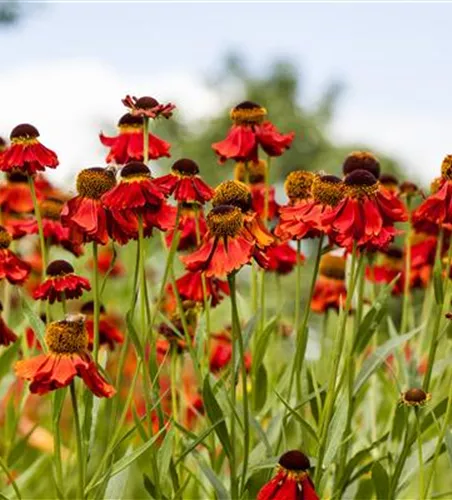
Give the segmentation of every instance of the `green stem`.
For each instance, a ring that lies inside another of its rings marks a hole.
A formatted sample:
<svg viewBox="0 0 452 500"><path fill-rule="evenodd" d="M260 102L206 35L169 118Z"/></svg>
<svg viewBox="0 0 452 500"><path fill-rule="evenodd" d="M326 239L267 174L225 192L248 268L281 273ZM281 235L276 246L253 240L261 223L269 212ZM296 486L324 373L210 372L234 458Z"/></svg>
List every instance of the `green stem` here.
<svg viewBox="0 0 452 500"><path fill-rule="evenodd" d="M37 198L35 186L34 182L34 178L30 175L28 175L28 180L35 216L38 227L38 231L40 244L42 261L42 280L44 281L46 277L46 271L48 263L47 252L44 234L41 214Z"/></svg>
<svg viewBox="0 0 452 500"><path fill-rule="evenodd" d="M70 389L71 399L73 409L74 417L74 424L76 436L77 454L78 476L78 493L77 498L80 500L84 500L85 471L83 451L81 430L80 425L79 413L74 381L72 381L70 385Z"/></svg>
<svg viewBox="0 0 452 500"><path fill-rule="evenodd" d="M411 266L411 238L412 230L411 221L410 198L407 199L408 221L408 228L406 232L405 247L406 250L405 255L405 274L403 303L401 324L400 333L403 334L407 332L408 328L408 311L411 300L410 288Z"/></svg>
<svg viewBox="0 0 452 500"><path fill-rule="evenodd" d="M100 310L99 285L98 257L98 245L96 241L93 241L92 245L93 263L93 310L93 356L96 364L98 360L99 344L99 332Z"/></svg>
<svg viewBox="0 0 452 500"><path fill-rule="evenodd" d="M416 419L417 435L418 448L419 468L419 500L424 500L424 465L422 447L422 433L420 423L419 409L415 408Z"/></svg>
<svg viewBox="0 0 452 500"><path fill-rule="evenodd" d="M242 469L241 488L241 499L245 490L250 446L249 415L249 409L247 385L247 375L245 361L245 354L243 337L241 329L237 305L235 273L228 275L228 281L230 289L232 321L232 362L231 366L232 372L232 388L231 395L234 407L236 400L236 385L235 364L237 356L236 349L238 343L239 351L239 356L242 379L243 413L244 443L244 453ZM235 483L232 489L232 483L233 475L231 466L231 492L234 493L237 487ZM236 443L235 436L235 425L234 428L234 436L231 434L232 443ZM235 418L233 412L231 425ZM232 493L232 498L239 498L233 495ZM233 481L236 482L236 477Z"/></svg>
<svg viewBox="0 0 452 500"><path fill-rule="evenodd" d="M0 455L0 467L4 472L10 482L11 485L15 492L18 499L19 500L23 499L22 498L21 494L16 482L15 481L13 476L6 463Z"/></svg>
<svg viewBox="0 0 452 500"><path fill-rule="evenodd" d="M452 243L449 246L447 257L446 274L443 293L443 301L439 308L434 308L435 315L436 313L434 327L431 336L430 346L426 372L423 383L423 391L428 392L431 380L433 367L434 364L438 346L438 339L441 322L444 316L450 279L449 277L451 268L452 250ZM442 238L439 238L438 246L441 244ZM441 249L439 249L439 253L441 253Z"/></svg>
<svg viewBox="0 0 452 500"><path fill-rule="evenodd" d="M53 412L54 449L54 456L56 473L57 483L58 488L63 498L65 497L64 491L63 474L61 454L61 435L60 428L61 406L58 412L56 410L56 400L58 392L59 391L55 391L52 398ZM62 390L63 391L67 390L64 387Z"/></svg>

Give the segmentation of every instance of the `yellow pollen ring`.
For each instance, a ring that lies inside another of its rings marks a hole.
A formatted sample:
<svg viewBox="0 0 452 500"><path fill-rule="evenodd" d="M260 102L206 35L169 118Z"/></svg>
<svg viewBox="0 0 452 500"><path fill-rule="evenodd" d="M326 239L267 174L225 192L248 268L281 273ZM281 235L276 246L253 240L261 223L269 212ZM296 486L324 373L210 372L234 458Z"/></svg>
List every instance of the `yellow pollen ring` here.
<svg viewBox="0 0 452 500"><path fill-rule="evenodd" d="M239 208L230 206L222 206L213 209L207 216L206 220L209 231L215 237L236 237L242 229L244 224L243 216ZM219 210L223 208L225 210Z"/></svg>
<svg viewBox="0 0 452 500"><path fill-rule="evenodd" d="M45 335L45 341L50 351L55 354L69 355L86 351L88 346L88 337L83 316L76 320L65 320L52 322L47 325Z"/></svg>
<svg viewBox="0 0 452 500"><path fill-rule="evenodd" d="M10 244L11 244L12 238L8 231L3 228L0 228L0 249L5 249L9 248Z"/></svg>
<svg viewBox="0 0 452 500"><path fill-rule="evenodd" d="M267 110L263 107L258 106L250 108L238 108L236 107L231 110L230 115L231 120L236 124L246 124L261 123L267 115Z"/></svg>
<svg viewBox="0 0 452 500"><path fill-rule="evenodd" d="M133 133L137 133L138 131L142 130L143 127L142 124L131 125L129 124L127 125L119 125L118 128L121 134Z"/></svg>
<svg viewBox="0 0 452 500"><path fill-rule="evenodd" d="M76 185L79 195L83 197L97 200L104 194L116 185L116 180L115 175L111 171L104 169L86 169L81 171L78 175Z"/></svg>
<svg viewBox="0 0 452 500"><path fill-rule="evenodd" d="M444 159L441 166L441 174L443 178L448 180L452 180L452 155L447 155Z"/></svg>
<svg viewBox="0 0 452 500"><path fill-rule="evenodd" d="M372 197L378 192L379 188L379 184L378 180L375 184L371 185L349 185L345 184L344 191L345 196L347 196L360 199L366 197Z"/></svg>
<svg viewBox="0 0 452 500"><path fill-rule="evenodd" d="M37 138L29 137L16 137L11 140L11 144L14 145L30 146L33 145L38 144L39 142Z"/></svg>
<svg viewBox="0 0 452 500"><path fill-rule="evenodd" d="M343 183L335 183L324 181L320 177L316 177L312 185L312 193L314 200L322 204L334 207L344 198L344 187Z"/></svg>
<svg viewBox="0 0 452 500"><path fill-rule="evenodd" d="M135 174L125 177L121 176L121 183L127 183L142 182L147 180L151 180L152 178L151 174L146 174L140 173L142 174Z"/></svg>
<svg viewBox="0 0 452 500"><path fill-rule="evenodd" d="M284 187L287 195L290 201L292 202L309 198L311 195L311 190L312 186L315 176L312 172L301 170L297 170L289 173L285 181Z"/></svg>
<svg viewBox="0 0 452 500"><path fill-rule="evenodd" d="M239 181L224 181L217 186L212 202L213 207L224 205L230 205L238 207L244 211L248 211L251 206L251 193L248 187L243 183Z"/></svg>

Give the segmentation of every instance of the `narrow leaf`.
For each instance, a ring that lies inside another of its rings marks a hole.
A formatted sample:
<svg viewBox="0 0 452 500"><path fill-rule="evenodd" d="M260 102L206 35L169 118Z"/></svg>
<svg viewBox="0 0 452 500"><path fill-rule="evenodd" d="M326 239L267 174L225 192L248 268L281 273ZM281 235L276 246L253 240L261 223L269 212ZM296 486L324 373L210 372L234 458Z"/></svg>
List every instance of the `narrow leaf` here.
<svg viewBox="0 0 452 500"><path fill-rule="evenodd" d="M389 490L389 478L387 472L379 462L375 462L372 467L372 478L376 494L378 500L386 500L390 497L388 496Z"/></svg>

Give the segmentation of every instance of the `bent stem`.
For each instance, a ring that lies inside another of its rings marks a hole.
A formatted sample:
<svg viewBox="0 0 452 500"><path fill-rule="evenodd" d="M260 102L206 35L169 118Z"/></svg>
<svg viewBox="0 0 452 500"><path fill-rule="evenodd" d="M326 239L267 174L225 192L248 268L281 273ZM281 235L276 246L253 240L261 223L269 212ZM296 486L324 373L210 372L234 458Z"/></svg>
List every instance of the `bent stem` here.
<svg viewBox="0 0 452 500"><path fill-rule="evenodd" d="M71 401L73 409L74 417L74 424L76 436L77 454L78 476L78 493L77 498L82 500L85 498L84 494L85 476L85 472L82 439L78 406L76 393L75 388L75 383L73 380L70 384Z"/></svg>
<svg viewBox="0 0 452 500"><path fill-rule="evenodd" d="M236 292L236 286L235 273L228 275L228 281L230 289L232 324L232 354L231 367L232 375L231 394L232 406L235 407L236 403L236 376L235 367L237 356L236 347L238 343L239 351L241 372L242 378L243 409L244 447L244 455L242 469L241 487L242 497L245 488L248 464L250 442L249 421L249 410L247 386L247 377L245 361L244 344L238 312ZM233 446L231 461L231 492L232 498L240 498L237 494L238 485L236 475L235 450ZM235 415L232 411L231 426L231 439L232 443L236 443L235 428Z"/></svg>
<svg viewBox="0 0 452 500"><path fill-rule="evenodd" d="M93 264L93 310L93 356L96 364L98 360L99 344L99 330L100 308L99 285L98 258L98 243L94 240L92 244Z"/></svg>

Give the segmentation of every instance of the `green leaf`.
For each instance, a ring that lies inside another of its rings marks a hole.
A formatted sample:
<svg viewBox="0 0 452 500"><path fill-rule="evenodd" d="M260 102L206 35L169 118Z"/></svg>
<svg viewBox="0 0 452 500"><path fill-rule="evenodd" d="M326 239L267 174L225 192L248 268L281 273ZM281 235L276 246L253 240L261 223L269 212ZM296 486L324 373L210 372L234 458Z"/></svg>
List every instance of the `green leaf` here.
<svg viewBox="0 0 452 500"><path fill-rule="evenodd" d="M134 345L138 355L140 359L144 359L144 351L141 343L137 333L133 324L133 318L132 313L130 310L126 315L126 320L127 330L130 337Z"/></svg>
<svg viewBox="0 0 452 500"><path fill-rule="evenodd" d="M391 442L400 442L407 427L408 421L407 423L406 406L399 404L396 408L393 419L393 423L391 433Z"/></svg>
<svg viewBox="0 0 452 500"><path fill-rule="evenodd" d="M200 444L202 443L207 446L204 442L207 436L214 430L216 426L223 422L219 420L217 423L211 426L205 431L194 439L186 449L184 449L180 456L176 460L174 465L176 466ZM186 430L177 424L175 425L183 431Z"/></svg>
<svg viewBox="0 0 452 500"><path fill-rule="evenodd" d="M47 346L45 340L45 324L35 312L27 300L23 295L22 298L23 311L30 325L37 337L41 345L44 352L47 352Z"/></svg>
<svg viewBox="0 0 452 500"><path fill-rule="evenodd" d="M450 429L448 427L446 430L445 436L445 440L446 448L451 466L452 466L452 434Z"/></svg>
<svg viewBox="0 0 452 500"><path fill-rule="evenodd" d="M442 305L444 301L444 297L442 269L441 262L437 261L435 264L433 276L433 282L435 298L437 304Z"/></svg>
<svg viewBox="0 0 452 500"><path fill-rule="evenodd" d="M363 351L369 342L369 341L380 325L387 312L386 303L392 291L394 285L400 275L399 275L381 290L372 307L367 313L361 322L356 336L353 351L354 353L359 354Z"/></svg>
<svg viewBox="0 0 452 500"><path fill-rule="evenodd" d="M332 463L339 448L343 440L343 436L347 426L347 418L349 403L348 397L343 392L337 401L334 414L328 429L327 443L325 452L324 463L324 467L327 468Z"/></svg>
<svg viewBox="0 0 452 500"><path fill-rule="evenodd" d="M174 428L171 428L166 435L162 444L158 452L159 472L161 477L164 478L166 477L169 469L169 465L172 457L174 440Z"/></svg>
<svg viewBox="0 0 452 500"><path fill-rule="evenodd" d="M224 415L222 410L216 399L210 386L209 378L209 374L204 378L203 391L203 400L206 413L210 421L215 427L215 431L222 445L227 456L230 458L232 449L232 447L226 424Z"/></svg>
<svg viewBox="0 0 452 500"><path fill-rule="evenodd" d="M16 341L11 345L3 350L3 351L0 355L0 379L4 377L8 373L10 373L13 361L17 358L17 354L20 348L20 342Z"/></svg>
<svg viewBox="0 0 452 500"><path fill-rule="evenodd" d="M375 352L368 358L367 358L358 374L354 385L353 394L356 395L361 388L375 371L387 358L395 349L411 338L423 328L420 327L408 333L389 340L375 350Z"/></svg>
<svg viewBox="0 0 452 500"><path fill-rule="evenodd" d="M202 471L214 489L217 496L218 500L230 500L230 497L226 489L219 478L216 474L206 463L202 457L200 453L194 450L193 454L197 460L200 467Z"/></svg>
<svg viewBox="0 0 452 500"><path fill-rule="evenodd" d="M389 491L389 478L387 473L383 466L379 462L375 462L372 467L372 479L374 484L376 495L378 500L387 500Z"/></svg>
<svg viewBox="0 0 452 500"><path fill-rule="evenodd" d="M254 411L257 412L261 410L265 404L267 398L268 384L268 379L267 372L264 365L260 365L257 372L256 377L256 384L257 390L255 391L255 395L253 403L254 407Z"/></svg>
<svg viewBox="0 0 452 500"><path fill-rule="evenodd" d="M157 498L157 492L153 483L147 474L143 474L143 484L146 490L152 498Z"/></svg>
<svg viewBox="0 0 452 500"><path fill-rule="evenodd" d="M265 356L266 351L269 345L269 339L271 334L274 330L276 325L277 318L273 317L267 324L263 331L259 336L257 340L253 354L253 371L254 369L256 374Z"/></svg>
<svg viewBox="0 0 452 500"><path fill-rule="evenodd" d="M289 411L290 413L310 436L317 442L318 442L318 437L315 431L311 425L298 414L289 404L278 392L274 391L276 395L281 401L284 405Z"/></svg>

